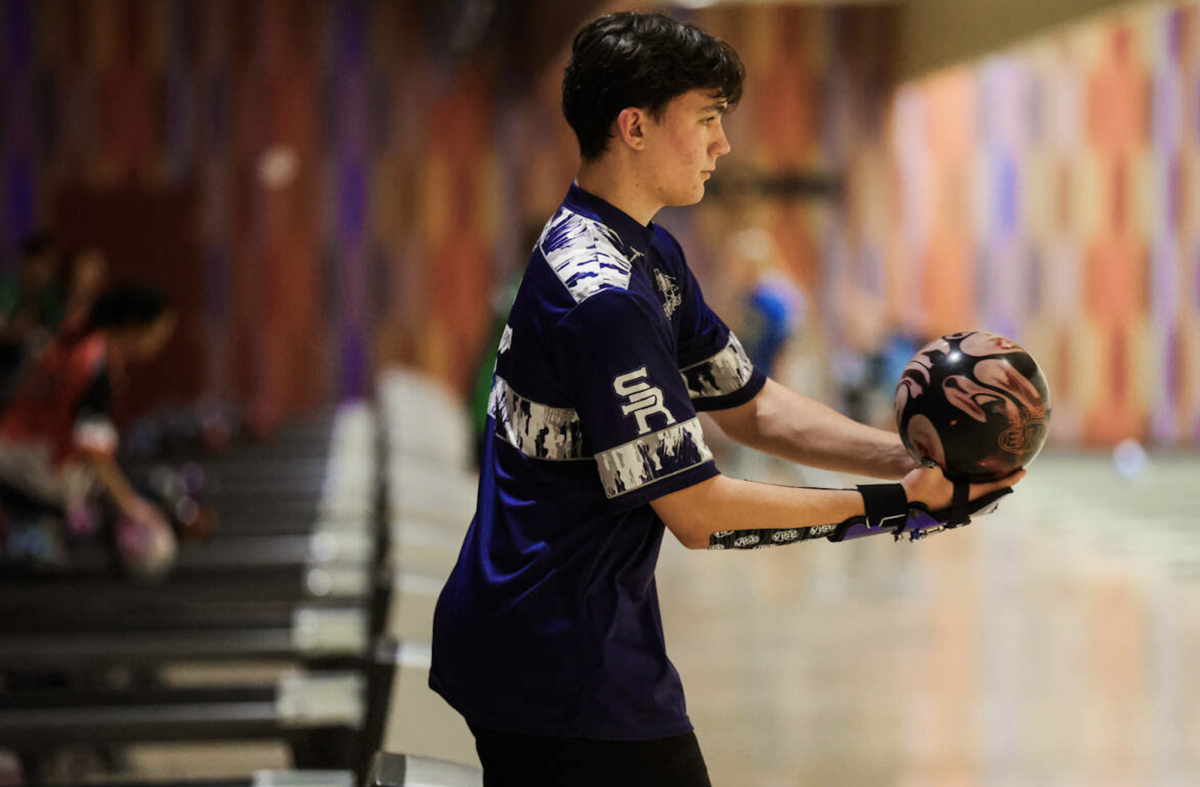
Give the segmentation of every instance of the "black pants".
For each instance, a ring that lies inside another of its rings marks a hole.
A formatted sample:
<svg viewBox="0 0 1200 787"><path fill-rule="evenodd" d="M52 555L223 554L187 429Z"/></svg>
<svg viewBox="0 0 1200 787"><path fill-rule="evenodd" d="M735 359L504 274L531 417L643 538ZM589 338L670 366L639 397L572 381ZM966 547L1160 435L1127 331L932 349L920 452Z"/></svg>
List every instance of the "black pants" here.
<svg viewBox="0 0 1200 787"><path fill-rule="evenodd" d="M470 728L476 739L476 746L484 771L484 787L711 787L705 764L694 733L646 741L627 742L526 735L481 728L472 724Z"/></svg>

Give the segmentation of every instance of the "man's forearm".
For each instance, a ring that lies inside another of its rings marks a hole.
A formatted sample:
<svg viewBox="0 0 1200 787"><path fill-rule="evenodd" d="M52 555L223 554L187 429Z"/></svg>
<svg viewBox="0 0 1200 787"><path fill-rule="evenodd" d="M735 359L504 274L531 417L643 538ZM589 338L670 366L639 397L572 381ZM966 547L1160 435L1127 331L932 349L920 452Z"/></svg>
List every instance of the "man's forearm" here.
<svg viewBox="0 0 1200 787"><path fill-rule="evenodd" d="M111 456L101 453L94 453L89 455L91 465L102 485L114 502L120 509L125 510L138 498L136 493L115 461Z"/></svg>
<svg viewBox="0 0 1200 787"><path fill-rule="evenodd" d="M812 399L801 395L769 379L766 386L755 399L735 411L712 413L713 418L732 439L762 451L797 463L831 470L887 479L899 479L915 466L898 435L858 423Z"/></svg>
<svg viewBox="0 0 1200 787"><path fill-rule="evenodd" d="M719 532L723 535L749 527L759 531L792 531L821 527L863 514L865 510L862 497L856 490L801 488L769 485L718 476L653 501L651 505L682 544L692 549L706 549L712 545L712 537Z"/></svg>

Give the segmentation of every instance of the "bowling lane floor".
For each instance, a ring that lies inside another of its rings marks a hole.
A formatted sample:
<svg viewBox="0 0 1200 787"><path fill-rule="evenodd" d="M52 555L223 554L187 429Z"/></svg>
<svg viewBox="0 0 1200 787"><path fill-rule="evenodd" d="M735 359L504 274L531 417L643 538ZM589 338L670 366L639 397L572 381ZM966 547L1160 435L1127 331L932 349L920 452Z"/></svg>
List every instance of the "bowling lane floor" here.
<svg viewBox="0 0 1200 787"><path fill-rule="evenodd" d="M669 651L684 680L691 715L717 787L849 786L898 787L1131 787L1195 785L1200 769L1200 588L1200 464L1194 454L1158 455L1132 480L1119 476L1108 454L1043 456L997 513L965 528L911 544L880 537L844 544L821 542L755 552L691 553L667 537L657 575ZM832 487L854 480L810 473L771 480Z"/></svg>

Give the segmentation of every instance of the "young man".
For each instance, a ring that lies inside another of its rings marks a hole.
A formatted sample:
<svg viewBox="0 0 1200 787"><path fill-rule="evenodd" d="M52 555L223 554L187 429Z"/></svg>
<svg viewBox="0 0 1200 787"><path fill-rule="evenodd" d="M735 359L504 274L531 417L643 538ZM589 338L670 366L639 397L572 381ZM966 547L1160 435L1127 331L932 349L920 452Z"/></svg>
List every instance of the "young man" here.
<svg viewBox="0 0 1200 787"><path fill-rule="evenodd" d="M769 380L753 368L736 338L708 308L673 236L650 221L661 207L699 202L719 158L730 150L721 117L740 97L744 68L732 48L702 31L658 14L619 13L600 18L578 33L563 81L563 111L578 136L583 162L575 182L536 245L500 343L491 403L492 435L485 449L475 518L435 611L432 686L468 719L489 785L708 785L706 769L687 715L679 677L666 656L653 574L665 526L683 545L695 549L779 545L815 536L908 531L951 518L943 511L921 525L907 525L910 507L938 512L954 503L957 515L975 508L965 497L995 499L1018 479L957 491L937 469L915 468L896 435L860 425ZM855 491L775 487L720 476L695 414L706 409L731 438L796 462L901 481Z"/></svg>

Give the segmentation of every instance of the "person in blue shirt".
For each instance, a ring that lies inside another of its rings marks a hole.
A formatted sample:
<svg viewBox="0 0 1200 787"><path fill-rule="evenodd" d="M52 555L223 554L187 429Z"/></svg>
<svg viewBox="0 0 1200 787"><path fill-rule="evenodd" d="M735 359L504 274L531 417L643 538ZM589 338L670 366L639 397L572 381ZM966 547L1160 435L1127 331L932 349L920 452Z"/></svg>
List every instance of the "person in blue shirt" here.
<svg viewBox="0 0 1200 787"><path fill-rule="evenodd" d="M916 468L897 435L859 424L770 380L752 365L738 340L708 307L675 238L651 221L660 208L698 203L720 157L730 151L721 118L741 97L744 68L732 47L697 28L657 13L615 13L597 19L577 34L563 81L563 112L578 137L583 163L562 204L537 240L498 346L475 515L435 611L430 685L464 716L473 732L487 785L709 785L705 764L687 714L680 678L666 655L654 575L664 528L688 548L750 548L794 543L812 537L912 532L965 520L965 514L1007 492L1020 474L993 484L956 488L936 469ZM777 487L721 476L696 416L706 410L732 439L796 462L900 481L848 490Z"/></svg>

